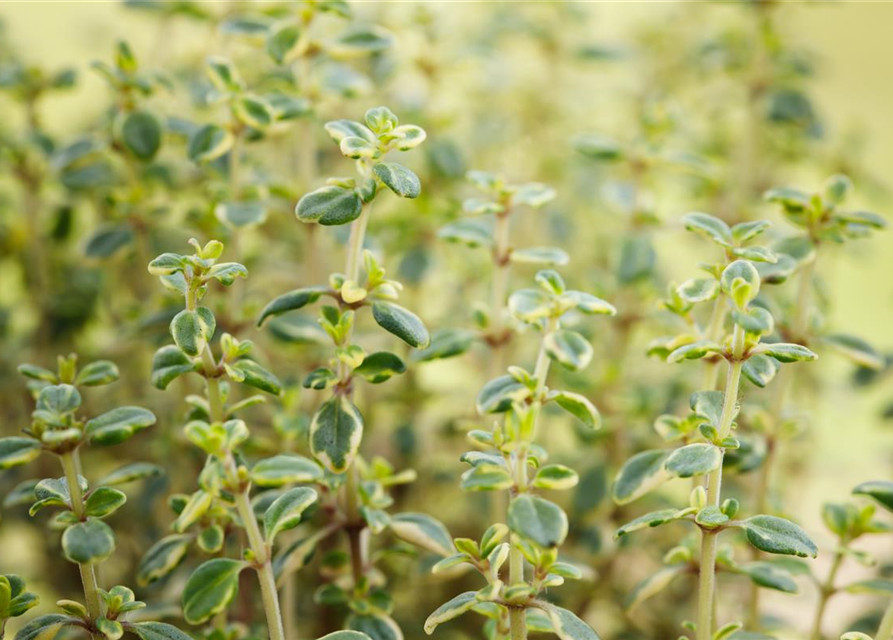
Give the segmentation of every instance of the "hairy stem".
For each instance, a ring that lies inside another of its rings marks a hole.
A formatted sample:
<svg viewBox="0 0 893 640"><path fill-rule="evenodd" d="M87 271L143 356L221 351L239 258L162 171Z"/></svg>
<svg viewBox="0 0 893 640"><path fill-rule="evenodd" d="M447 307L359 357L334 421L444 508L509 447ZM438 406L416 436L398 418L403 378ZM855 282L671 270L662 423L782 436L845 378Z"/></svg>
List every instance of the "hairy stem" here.
<svg viewBox="0 0 893 640"><path fill-rule="evenodd" d="M78 472L79 464L76 458L77 451L62 454L61 461L68 487L73 512L78 519L84 520L84 506L83 495L78 480ZM90 620L95 622L102 614L98 585L94 565L90 564L78 564L85 596L85 602Z"/></svg>
<svg viewBox="0 0 893 640"><path fill-rule="evenodd" d="M712 640L715 598L715 569L717 545L717 532L703 530L700 559L699 578L697 640ZM745 334L739 325L735 325L733 337L733 358L728 365L724 395L724 399L719 428L719 440L725 439L730 434L737 404L743 362L741 358L743 351ZM707 486L708 493L707 502L708 506L720 507L722 476L722 457L725 451L720 449L720 465L708 475Z"/></svg>

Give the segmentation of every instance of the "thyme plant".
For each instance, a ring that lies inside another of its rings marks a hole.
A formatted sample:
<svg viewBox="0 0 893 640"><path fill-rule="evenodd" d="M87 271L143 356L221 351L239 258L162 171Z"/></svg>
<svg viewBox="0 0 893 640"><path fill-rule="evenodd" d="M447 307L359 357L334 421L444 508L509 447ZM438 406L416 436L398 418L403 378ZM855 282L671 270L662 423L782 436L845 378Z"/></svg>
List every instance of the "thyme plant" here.
<svg viewBox="0 0 893 640"><path fill-rule="evenodd" d="M733 432L738 414L742 375L762 387L773 375L778 365L816 359L815 354L799 344L762 342L762 337L773 332L773 320L770 311L754 304L761 289L760 273L750 260L738 258L721 269L713 265L704 265L711 277L699 286L714 289L730 308L731 331L727 330L715 340L694 340L684 335L675 344L672 340L664 345L667 361L676 362L716 355L726 361L723 391L709 389L692 394L690 404L693 414L685 420L665 420L659 423L671 442L681 442L681 446L638 453L630 459L618 473L613 490L614 501L627 504L674 478L706 477L705 486L697 484L691 493L689 506L678 509L665 509L643 515L620 528L614 535L619 538L640 529L659 526L674 521L689 521L700 530L701 537L697 563L698 583L697 622L688 624L699 640L714 638L714 611L717 594L715 577L718 564L735 569L736 565L732 557L719 557L718 536L728 529L742 529L750 545L768 553L815 557L818 549L805 532L789 520L761 513L743 519L738 516L739 504L734 498L722 500L723 463L726 451L737 449L741 444ZM666 586L672 578L686 572L686 566L695 562L693 554L684 547L671 554L676 570L656 575L637 589L648 596L656 592L655 585ZM734 234L724 223L708 215L697 217L697 229L732 248ZM765 226L759 222L738 227L738 236L752 236ZM729 622L716 633L727 634L743 626L741 622ZM766 250L754 252L762 256Z"/></svg>

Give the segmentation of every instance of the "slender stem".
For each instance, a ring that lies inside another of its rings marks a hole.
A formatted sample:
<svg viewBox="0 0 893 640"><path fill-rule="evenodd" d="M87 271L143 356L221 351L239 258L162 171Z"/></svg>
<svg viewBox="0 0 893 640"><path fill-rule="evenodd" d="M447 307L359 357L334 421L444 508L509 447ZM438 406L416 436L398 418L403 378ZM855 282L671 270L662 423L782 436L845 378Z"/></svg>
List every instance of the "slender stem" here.
<svg viewBox="0 0 893 640"><path fill-rule="evenodd" d="M494 235L495 243L493 254L494 270L492 291L491 310L492 336L495 341L492 349L490 363L492 376L498 375L503 370L503 354L502 341L504 329L504 309L509 284L510 272L509 252L510 232L510 209L506 210L496 215Z"/></svg>
<svg viewBox="0 0 893 640"><path fill-rule="evenodd" d="M255 560L270 640L285 640L285 636L278 596L269 548L262 536L249 499L249 485L235 495L235 499L237 510L245 528L246 532ZM230 458L229 465L234 468L235 464Z"/></svg>
<svg viewBox="0 0 893 640"><path fill-rule="evenodd" d="M536 380L533 402L532 432L529 437L532 442L535 435L536 423L542 402L551 361L545 348L545 339L541 343L533 374ZM514 490L517 494L526 493L528 489L527 464L527 450L529 442L520 442L515 458L514 478L515 482ZM519 544L512 538L509 561L509 580L512 585L524 581L524 559ZM527 640L526 609L519 607L514 607L509 610L512 640ZM544 333L544 338L557 328L557 319L551 318Z"/></svg>
<svg viewBox="0 0 893 640"><path fill-rule="evenodd" d="M893 636L893 602L891 602L886 609L882 619L877 633L874 640L890 640L891 636Z"/></svg>
<svg viewBox="0 0 893 640"><path fill-rule="evenodd" d="M76 517L80 520L84 520L84 507L83 494L79 483L77 470L79 466L75 451L60 455L62 465L68 486L72 509ZM99 590L94 565L90 564L78 564L80 574L84 590L86 607L91 621L97 620L102 614Z"/></svg>
<svg viewBox="0 0 893 640"><path fill-rule="evenodd" d="M835 593L835 589L834 585L837 574L841 566L844 556L843 546L835 551L835 556L826 579L820 586L819 601L814 618L810 636L811 640L821 640L822 636L821 629L822 622L827 603L831 596ZM842 546L845 541L841 541Z"/></svg>
<svg viewBox="0 0 893 640"><path fill-rule="evenodd" d="M702 538L699 574L697 640L711 640L713 632L713 624L715 597L715 570L717 543L717 532L702 529ZM745 335L741 326L735 325L732 342L733 358L728 365L724 395L724 399L719 428L719 440L725 439L730 434L737 404L741 373L743 362L741 358L743 351ZM720 503L722 476L722 458L725 450L720 449L720 465L708 475L707 486L708 492L707 505L719 507Z"/></svg>
<svg viewBox="0 0 893 640"><path fill-rule="evenodd" d="M345 272L346 278L356 283L359 277L361 256L367 228L372 209L372 203L368 203L363 206L360 216L352 223L348 246L347 260Z"/></svg>

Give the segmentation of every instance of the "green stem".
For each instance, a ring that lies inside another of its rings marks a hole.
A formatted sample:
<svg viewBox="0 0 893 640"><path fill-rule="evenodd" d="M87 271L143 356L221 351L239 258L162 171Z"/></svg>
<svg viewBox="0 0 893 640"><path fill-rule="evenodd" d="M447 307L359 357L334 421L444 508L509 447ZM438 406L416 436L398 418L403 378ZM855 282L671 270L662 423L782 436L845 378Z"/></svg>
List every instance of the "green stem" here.
<svg viewBox="0 0 893 640"><path fill-rule="evenodd" d="M700 559L698 605L697 640L711 640L713 632L713 615L715 596L715 570L717 543L717 532L702 529L702 539ZM730 434L737 404L743 360L742 359L745 335L740 326L735 325L732 342L732 359L728 365L724 395L724 399L719 428L719 440L725 439ZM722 458L725 450L720 449L720 465L708 475L707 486L708 492L707 505L719 507L720 503L722 476Z"/></svg>
<svg viewBox="0 0 893 640"><path fill-rule="evenodd" d="M493 253L494 270L491 305L492 336L495 341L491 354L491 376L495 377L503 370L503 359L502 336L504 329L504 309L509 284L510 270L509 256L510 228L509 217L510 213L508 209L496 215L494 236L495 243Z"/></svg>
<svg viewBox="0 0 893 640"><path fill-rule="evenodd" d="M285 640L285 636L274 573L272 567L270 550L261 533L249 499L250 484L237 493L235 499L237 510L245 528L249 543L255 559L255 566L258 576L270 640ZM230 457L229 465L232 469L235 463Z"/></svg>
<svg viewBox="0 0 893 640"><path fill-rule="evenodd" d="M347 259L345 273L347 279L357 283L359 278L360 265L364 241L367 228L372 209L372 204L371 202L363 206L360 216L352 223L348 245Z"/></svg>
<svg viewBox="0 0 893 640"><path fill-rule="evenodd" d="M890 640L891 636L893 636L893 602L891 602L886 609L880 624L875 640Z"/></svg>
<svg viewBox="0 0 893 640"><path fill-rule="evenodd" d="M533 401L533 431L530 435L531 441L535 435L536 423L542 402L551 361L545 348L545 340L541 344L534 369L534 376L537 381ZM527 465L527 442L522 442L518 448L515 459L515 466L514 473L515 487L514 491L518 494L527 492L528 488ZM509 583L513 585L524 581L524 559L520 547L512 537L509 561ZM512 607L509 611L512 640L527 640L526 613L525 607ZM544 338L557 328L557 319L551 318L544 334Z"/></svg>
<svg viewBox="0 0 893 640"><path fill-rule="evenodd" d="M827 603L831 596L835 593L835 589L834 585L837 574L844 558L843 541L841 541L841 548L835 552L835 556L826 579L820 586L819 601L814 618L810 636L811 640L821 640L822 636L821 630L822 622Z"/></svg>
<svg viewBox="0 0 893 640"><path fill-rule="evenodd" d="M83 495L78 480L78 470L77 451L62 454L60 458L66 479L71 500L72 511L79 520L85 520ZM102 614L99 589L93 564L78 564L80 574L84 590L86 607L91 621L96 621Z"/></svg>

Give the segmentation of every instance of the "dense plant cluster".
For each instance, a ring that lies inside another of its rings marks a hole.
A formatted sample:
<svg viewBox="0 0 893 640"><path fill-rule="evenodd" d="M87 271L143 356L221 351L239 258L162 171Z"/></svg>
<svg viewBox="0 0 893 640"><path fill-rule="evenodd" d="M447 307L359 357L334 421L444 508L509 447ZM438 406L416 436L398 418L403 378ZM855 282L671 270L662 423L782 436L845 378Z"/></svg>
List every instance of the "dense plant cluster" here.
<svg viewBox="0 0 893 640"><path fill-rule="evenodd" d="M855 404L858 390L884 381L892 360L840 325L826 275L854 256L872 258L886 219L865 209L879 191L850 144L842 148L811 97L813 59L789 39L785 8L770 2L675 8L686 29L647 20L623 43L592 40L592 7L571 3L453 5L299 0L256 3L126 1L124 7L161 36L154 50L123 40L89 67L46 69L30 65L27 52L0 46L0 92L11 116L0 122L0 317L3 426L0 435L0 637L172 640L399 640L423 637L523 640L535 633L571 640L625 639L758 640L796 637L889 640L893 634L893 588L886 545L865 546L867 537L889 538L893 524L875 510L893 511L893 481L868 478L816 505L799 498L798 485L823 472L804 468L824 397ZM103 79L102 108L57 125L44 117L55 101L80 90L85 75ZM845 617L830 619L828 605L841 593L877 595Z"/></svg>

